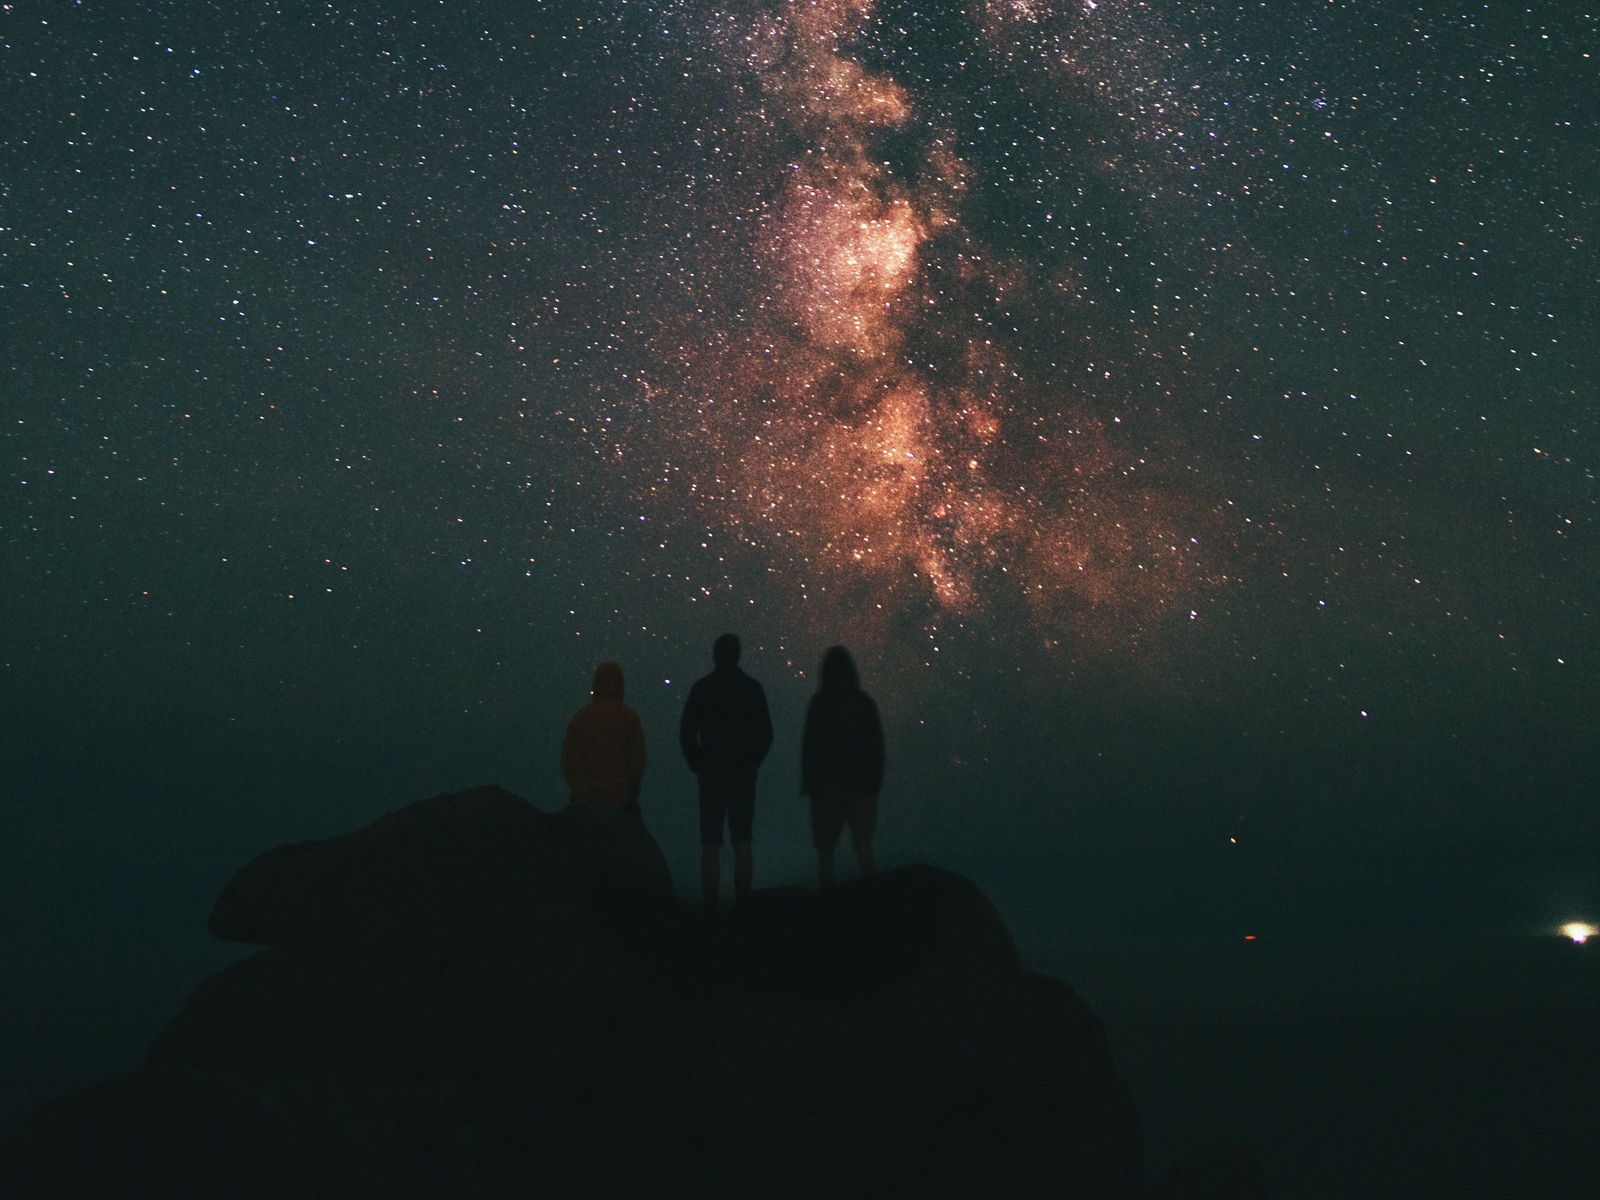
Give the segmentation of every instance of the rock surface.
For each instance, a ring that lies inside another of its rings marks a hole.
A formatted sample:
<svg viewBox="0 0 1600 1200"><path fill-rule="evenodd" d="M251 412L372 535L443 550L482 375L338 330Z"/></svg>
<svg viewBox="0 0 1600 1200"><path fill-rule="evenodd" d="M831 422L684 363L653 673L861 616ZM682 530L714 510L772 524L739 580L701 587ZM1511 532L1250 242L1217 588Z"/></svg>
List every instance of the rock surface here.
<svg viewBox="0 0 1600 1200"><path fill-rule="evenodd" d="M274 848L243 867L226 884L211 913L209 931L223 940L299 947L415 964L442 964L485 949L539 940L576 903L640 912L661 911L672 905L672 882L664 857L636 815L624 810L597 806L569 807L551 816L501 788L490 786L415 802L350 835Z"/></svg>
<svg viewBox="0 0 1600 1200"><path fill-rule="evenodd" d="M1142 1194L1138 1123L1097 1019L1065 983L1023 970L999 914L970 880L930 866L901 867L820 898L800 888L759 892L723 929L708 932L676 905L664 859L637 816L575 808L548 815L496 787L422 800L346 837L277 848L242 868L224 888L210 920L216 935L269 947L205 980L135 1073L49 1105L0 1156L0 1194L22 1197L738 1197L1130 1197Z"/></svg>

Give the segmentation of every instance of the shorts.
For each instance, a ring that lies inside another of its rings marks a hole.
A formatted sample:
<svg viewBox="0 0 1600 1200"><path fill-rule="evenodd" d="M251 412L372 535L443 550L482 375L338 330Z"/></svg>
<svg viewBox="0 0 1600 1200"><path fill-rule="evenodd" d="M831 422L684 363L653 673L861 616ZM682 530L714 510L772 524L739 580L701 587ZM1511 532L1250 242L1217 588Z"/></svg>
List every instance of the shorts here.
<svg viewBox="0 0 1600 1200"><path fill-rule="evenodd" d="M706 847L723 845L723 828L726 821L731 843L737 845L751 844L756 788L755 777L744 779L701 779L699 797L701 844Z"/></svg>
<svg viewBox="0 0 1600 1200"><path fill-rule="evenodd" d="M844 826L849 825L854 845L870 844L875 832L878 810L877 797L858 790L836 786L819 787L811 799L811 817L815 847L818 851L830 853L837 847Z"/></svg>

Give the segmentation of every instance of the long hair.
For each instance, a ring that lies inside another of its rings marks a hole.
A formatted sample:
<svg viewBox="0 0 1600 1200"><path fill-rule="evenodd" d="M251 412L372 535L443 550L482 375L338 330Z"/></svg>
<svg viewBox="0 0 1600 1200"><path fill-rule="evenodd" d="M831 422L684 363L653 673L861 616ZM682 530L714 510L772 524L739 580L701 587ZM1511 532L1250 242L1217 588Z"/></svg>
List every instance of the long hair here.
<svg viewBox="0 0 1600 1200"><path fill-rule="evenodd" d="M827 650L821 663L821 688L826 689L841 689L854 690L859 688L859 673L850 652L843 646L835 645Z"/></svg>

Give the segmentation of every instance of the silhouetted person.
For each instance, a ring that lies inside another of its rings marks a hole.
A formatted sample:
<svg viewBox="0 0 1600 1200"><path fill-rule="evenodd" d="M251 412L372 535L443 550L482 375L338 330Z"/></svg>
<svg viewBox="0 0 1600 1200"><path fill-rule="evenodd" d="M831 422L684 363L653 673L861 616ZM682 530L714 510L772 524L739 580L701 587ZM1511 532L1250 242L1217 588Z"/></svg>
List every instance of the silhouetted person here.
<svg viewBox="0 0 1600 1200"><path fill-rule="evenodd" d="M848 825L863 877L875 872L872 841L877 820L878 798L884 771L884 749L881 722L876 704L860 687L857 669L848 651L840 645L827 650L821 665L821 685L808 706L801 749L801 792L809 796L814 841L818 854L820 888L825 891L834 887L833 857L844 826Z"/></svg>
<svg viewBox="0 0 1600 1200"><path fill-rule="evenodd" d="M595 670L591 689L593 700L574 715L566 731L561 754L561 770L568 783L572 804L630 805L637 800L646 763L646 752L641 723L636 713L623 703L624 681L619 664L602 662Z"/></svg>
<svg viewBox="0 0 1600 1200"><path fill-rule="evenodd" d="M773 742L773 729L763 688L737 666L742 648L735 634L719 636L712 651L715 670L692 686L680 720L680 741L687 764L698 775L704 904L708 916L716 915L720 877L720 852L725 822L734 852L735 898L741 904L750 892L753 871L751 845L757 771Z"/></svg>

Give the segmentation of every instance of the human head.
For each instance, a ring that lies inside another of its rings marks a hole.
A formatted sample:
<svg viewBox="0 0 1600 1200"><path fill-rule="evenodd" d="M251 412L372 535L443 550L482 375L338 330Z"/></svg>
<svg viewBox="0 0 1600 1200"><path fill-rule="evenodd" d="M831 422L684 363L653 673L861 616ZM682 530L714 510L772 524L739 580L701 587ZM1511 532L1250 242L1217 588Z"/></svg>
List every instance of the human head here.
<svg viewBox="0 0 1600 1200"><path fill-rule="evenodd" d="M821 663L821 687L826 688L837 688L854 689L859 687L859 674L850 652L842 646L835 645L827 650Z"/></svg>
<svg viewBox="0 0 1600 1200"><path fill-rule="evenodd" d="M737 636L731 633L725 633L718 638L714 644L712 654L714 664L719 667L732 666L737 665L741 654L741 644Z"/></svg>
<svg viewBox="0 0 1600 1200"><path fill-rule="evenodd" d="M591 687L591 692L595 699L609 699L622 700L624 692L624 683L622 671L618 663L606 662L598 665L595 670Z"/></svg>

